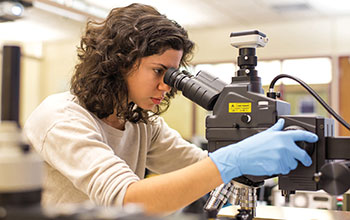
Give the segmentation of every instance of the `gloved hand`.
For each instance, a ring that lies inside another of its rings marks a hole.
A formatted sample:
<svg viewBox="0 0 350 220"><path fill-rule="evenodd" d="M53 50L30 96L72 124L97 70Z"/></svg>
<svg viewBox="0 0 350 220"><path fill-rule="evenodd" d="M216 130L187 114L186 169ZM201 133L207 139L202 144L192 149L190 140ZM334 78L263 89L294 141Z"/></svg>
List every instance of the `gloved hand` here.
<svg viewBox="0 0 350 220"><path fill-rule="evenodd" d="M244 175L252 175L259 176L279 174L286 174L297 167L298 163L297 160L304 164L306 166L311 166L312 161L309 155L302 149L295 144L295 141L304 141L312 143L316 142L318 139L317 135L307 131L299 130L294 130L282 131L284 124L284 119L279 119L277 123L268 129L234 144L223 147L209 154L209 156L215 164L219 171L222 179L224 183L228 183L232 179Z"/></svg>

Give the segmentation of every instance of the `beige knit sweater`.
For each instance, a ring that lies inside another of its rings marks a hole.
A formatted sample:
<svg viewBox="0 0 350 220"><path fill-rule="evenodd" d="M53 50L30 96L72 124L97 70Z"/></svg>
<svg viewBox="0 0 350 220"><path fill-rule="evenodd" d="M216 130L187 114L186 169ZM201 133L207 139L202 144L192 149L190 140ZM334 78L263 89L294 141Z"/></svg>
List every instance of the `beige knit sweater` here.
<svg viewBox="0 0 350 220"><path fill-rule="evenodd" d="M71 203L79 203L89 200L98 205L108 206L121 205L128 185L143 178L147 167L152 172L161 174L182 168L206 157L208 153L189 143L180 137L179 133L169 127L161 117L157 117L155 124L133 123L127 122L123 131L113 128L79 105L76 98L68 92L49 96L37 107L25 123L24 131L29 141L45 162L46 174L43 185L43 192L42 205L55 205Z"/></svg>

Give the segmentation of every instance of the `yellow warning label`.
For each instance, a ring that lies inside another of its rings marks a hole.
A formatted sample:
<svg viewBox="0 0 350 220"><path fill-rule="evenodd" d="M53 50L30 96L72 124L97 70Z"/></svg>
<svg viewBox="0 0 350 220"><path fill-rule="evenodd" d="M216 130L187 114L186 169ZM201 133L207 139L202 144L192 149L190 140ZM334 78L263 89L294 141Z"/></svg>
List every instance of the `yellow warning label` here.
<svg viewBox="0 0 350 220"><path fill-rule="evenodd" d="M229 103L228 109L229 113L250 113L251 111L251 103L249 102L247 103Z"/></svg>

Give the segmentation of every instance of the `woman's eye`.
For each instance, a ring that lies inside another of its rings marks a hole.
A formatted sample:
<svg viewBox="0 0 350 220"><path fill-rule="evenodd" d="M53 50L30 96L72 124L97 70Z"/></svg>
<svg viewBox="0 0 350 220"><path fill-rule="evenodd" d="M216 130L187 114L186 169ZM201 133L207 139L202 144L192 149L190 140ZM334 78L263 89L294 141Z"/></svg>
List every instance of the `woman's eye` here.
<svg viewBox="0 0 350 220"><path fill-rule="evenodd" d="M164 73L164 69L154 69L154 72L161 75L162 74Z"/></svg>

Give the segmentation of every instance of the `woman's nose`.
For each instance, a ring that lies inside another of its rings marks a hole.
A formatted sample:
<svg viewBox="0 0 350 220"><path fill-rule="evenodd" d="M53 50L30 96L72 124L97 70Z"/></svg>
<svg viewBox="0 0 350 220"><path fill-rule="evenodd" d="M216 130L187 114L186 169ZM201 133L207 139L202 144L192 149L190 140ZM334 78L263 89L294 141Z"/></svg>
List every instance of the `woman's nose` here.
<svg viewBox="0 0 350 220"><path fill-rule="evenodd" d="M171 89L171 87L165 83L164 82L164 75L161 79L161 80L158 86L158 89L162 91L169 92Z"/></svg>

